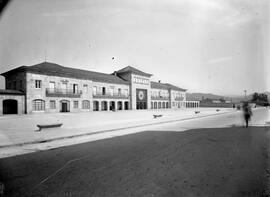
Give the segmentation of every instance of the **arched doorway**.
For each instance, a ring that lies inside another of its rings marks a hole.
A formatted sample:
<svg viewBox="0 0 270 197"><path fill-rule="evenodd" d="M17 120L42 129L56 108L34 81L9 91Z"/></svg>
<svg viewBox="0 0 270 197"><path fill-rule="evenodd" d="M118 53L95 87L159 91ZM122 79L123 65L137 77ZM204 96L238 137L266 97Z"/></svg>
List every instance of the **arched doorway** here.
<svg viewBox="0 0 270 197"><path fill-rule="evenodd" d="M169 104L170 103L166 102L166 108L169 108Z"/></svg>
<svg viewBox="0 0 270 197"><path fill-rule="evenodd" d="M99 111L99 102L98 101L94 101L93 104L93 111Z"/></svg>
<svg viewBox="0 0 270 197"><path fill-rule="evenodd" d="M60 112L70 112L70 102L67 100L61 100L60 103Z"/></svg>
<svg viewBox="0 0 270 197"><path fill-rule="evenodd" d="M125 110L128 110L129 108L129 102L125 101L124 103L125 107Z"/></svg>
<svg viewBox="0 0 270 197"><path fill-rule="evenodd" d="M102 111L106 111L107 109L107 101L102 101L101 104L101 109Z"/></svg>
<svg viewBox="0 0 270 197"><path fill-rule="evenodd" d="M157 102L154 102L154 109L157 109Z"/></svg>
<svg viewBox="0 0 270 197"><path fill-rule="evenodd" d="M120 102L119 100L117 103L117 108L118 110L122 110L123 109L122 104L121 100Z"/></svg>
<svg viewBox="0 0 270 197"><path fill-rule="evenodd" d="M5 99L7 100L3 100L3 114L17 114L18 112L18 104L17 100L11 99Z"/></svg>
<svg viewBox="0 0 270 197"><path fill-rule="evenodd" d="M162 103L162 108L165 108L165 102Z"/></svg>
<svg viewBox="0 0 270 197"><path fill-rule="evenodd" d="M113 111L115 110L115 102L114 101L110 101L110 108L109 109Z"/></svg>

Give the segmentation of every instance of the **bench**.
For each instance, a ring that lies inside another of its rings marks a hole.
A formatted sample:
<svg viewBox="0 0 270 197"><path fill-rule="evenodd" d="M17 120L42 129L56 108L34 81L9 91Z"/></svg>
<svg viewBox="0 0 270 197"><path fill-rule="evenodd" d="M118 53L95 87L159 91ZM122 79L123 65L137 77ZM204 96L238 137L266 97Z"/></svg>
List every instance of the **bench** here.
<svg viewBox="0 0 270 197"><path fill-rule="evenodd" d="M200 113L200 111L195 111L195 115L196 114Z"/></svg>
<svg viewBox="0 0 270 197"><path fill-rule="evenodd" d="M39 125L38 123L37 127L39 128L39 132L40 131L45 128L49 128L60 127L64 124L60 123L56 123L54 124L47 124Z"/></svg>
<svg viewBox="0 0 270 197"><path fill-rule="evenodd" d="M158 115L153 115L154 118L160 117L164 116L160 114Z"/></svg>

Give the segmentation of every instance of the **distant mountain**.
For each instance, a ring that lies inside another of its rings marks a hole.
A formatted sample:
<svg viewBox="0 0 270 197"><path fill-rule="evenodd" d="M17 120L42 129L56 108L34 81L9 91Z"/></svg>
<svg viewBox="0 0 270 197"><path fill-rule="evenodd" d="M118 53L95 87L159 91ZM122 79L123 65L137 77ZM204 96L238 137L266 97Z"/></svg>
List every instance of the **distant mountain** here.
<svg viewBox="0 0 270 197"><path fill-rule="evenodd" d="M232 100L234 102L238 102L246 100L251 100L252 98L252 94L246 96L246 97L243 95L235 95L227 96L217 95L210 93L187 93L187 100L192 100L199 101L203 99L201 98L207 99L205 98L214 99L218 99L222 98L226 100ZM270 92L265 92L263 93L268 95L268 99L270 100Z"/></svg>
<svg viewBox="0 0 270 197"><path fill-rule="evenodd" d="M222 98L226 100L231 100L231 97L221 96L222 95L217 95L210 93L187 93L187 100L192 100L199 101L203 99L201 98L207 99L205 98L214 99L218 99Z"/></svg>

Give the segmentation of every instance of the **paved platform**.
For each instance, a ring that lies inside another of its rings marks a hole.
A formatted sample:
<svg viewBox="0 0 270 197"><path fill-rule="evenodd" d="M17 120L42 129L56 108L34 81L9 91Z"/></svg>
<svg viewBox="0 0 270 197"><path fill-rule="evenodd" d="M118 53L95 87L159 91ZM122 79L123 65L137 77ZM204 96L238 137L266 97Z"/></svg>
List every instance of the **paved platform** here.
<svg viewBox="0 0 270 197"><path fill-rule="evenodd" d="M36 143L45 141L49 141L66 138L74 136L79 136L95 134L97 133L122 129L134 128L142 126L183 120L232 112L236 111L235 109L219 108L220 111L215 110L218 108L189 108L187 109L182 109L174 110L170 109L156 110L130 111L104 112L67 113L57 113L51 114L47 113L26 115L9 115L0 117L0 148L12 146L18 146L31 143ZM63 123L63 126L58 128L53 128L43 129L42 131L38 131L37 124L52 124L54 123ZM157 118L153 117L154 114L161 114L164 116ZM195 111L200 111L200 113L195 113Z"/></svg>

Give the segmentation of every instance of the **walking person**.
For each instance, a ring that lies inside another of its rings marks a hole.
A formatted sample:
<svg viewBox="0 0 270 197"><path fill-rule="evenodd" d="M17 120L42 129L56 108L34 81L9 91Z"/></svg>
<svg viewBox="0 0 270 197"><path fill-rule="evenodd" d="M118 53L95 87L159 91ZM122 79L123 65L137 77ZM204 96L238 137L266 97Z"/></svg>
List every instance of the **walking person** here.
<svg viewBox="0 0 270 197"><path fill-rule="evenodd" d="M248 126L249 122L251 119L252 113L251 108L248 103L249 102L246 102L244 103L242 109L243 107L243 114L246 125L246 129Z"/></svg>

